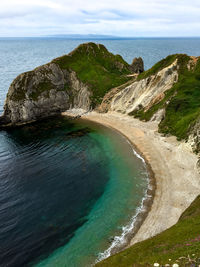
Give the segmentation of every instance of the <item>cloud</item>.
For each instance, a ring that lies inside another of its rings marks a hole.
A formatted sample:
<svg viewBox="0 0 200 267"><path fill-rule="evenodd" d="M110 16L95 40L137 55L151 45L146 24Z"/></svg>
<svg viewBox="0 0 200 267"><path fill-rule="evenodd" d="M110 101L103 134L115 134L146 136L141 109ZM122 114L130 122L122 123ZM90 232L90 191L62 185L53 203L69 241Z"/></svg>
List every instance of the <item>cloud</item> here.
<svg viewBox="0 0 200 267"><path fill-rule="evenodd" d="M195 36L200 35L200 22L199 18L200 10L200 0L193 0L192 4L187 0L145 0L141 1L137 0L102 0L97 2L93 0L17 0L0 1L0 36L38 36L42 35L76 33L86 34L90 33L95 34L109 34L123 36Z"/></svg>

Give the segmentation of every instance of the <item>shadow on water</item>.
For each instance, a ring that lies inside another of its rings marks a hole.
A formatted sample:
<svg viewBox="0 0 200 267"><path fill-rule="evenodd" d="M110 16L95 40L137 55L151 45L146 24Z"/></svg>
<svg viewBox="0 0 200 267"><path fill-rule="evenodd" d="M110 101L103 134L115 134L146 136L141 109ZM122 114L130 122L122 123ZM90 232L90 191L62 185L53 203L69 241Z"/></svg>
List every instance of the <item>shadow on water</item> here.
<svg viewBox="0 0 200 267"><path fill-rule="evenodd" d="M107 182L109 178L107 174L108 164L102 147L95 139L91 137L91 133L99 134L94 129L90 129L80 122L72 122L60 116L18 128L14 128L0 134L2 142L0 154L0 266L16 267L32 265L51 254L54 250L66 244L74 235L77 229L87 221L87 216L97 200L103 193Z"/></svg>
<svg viewBox="0 0 200 267"><path fill-rule="evenodd" d="M57 138L62 137L64 140L65 136L68 139L72 138L81 137L94 131L95 130L76 123L80 121L76 119L76 122L71 120L66 117L60 116L56 116L51 118L40 120L42 121L32 123L24 126L21 126L13 128L8 128L6 132L7 132L9 139L13 140L19 144L19 145L28 144L38 140L43 141L41 140L45 140L49 138Z"/></svg>

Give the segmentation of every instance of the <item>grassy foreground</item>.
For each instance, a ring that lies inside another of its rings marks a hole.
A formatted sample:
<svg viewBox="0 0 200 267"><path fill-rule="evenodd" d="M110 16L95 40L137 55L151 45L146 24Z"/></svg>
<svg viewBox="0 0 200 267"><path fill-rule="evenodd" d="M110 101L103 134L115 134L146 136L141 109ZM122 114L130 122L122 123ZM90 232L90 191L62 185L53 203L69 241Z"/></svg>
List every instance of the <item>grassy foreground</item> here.
<svg viewBox="0 0 200 267"><path fill-rule="evenodd" d="M153 266L155 262L160 264L160 266L167 264L170 264L167 266L172 266L172 264L176 263L180 266L191 266L195 267L200 265L200 196L198 196L188 209L182 214L177 224L158 235L154 237L144 241L136 244L122 252L112 256L94 266L101 267L110 267L114 266L118 267L149 266ZM167 213L166 215L166 221L167 219Z"/></svg>
<svg viewBox="0 0 200 267"><path fill-rule="evenodd" d="M134 116L147 121L161 108L165 108L166 112L165 117L159 125L159 131L166 134L171 134L177 136L178 140L187 138L189 130L194 124L200 115L200 59L198 59L193 68L189 70L187 66L188 63L192 58L184 54L175 54L177 55L172 55L162 60L155 65L149 70L139 75L138 80L149 77L151 75L156 74L160 70L168 66L177 59L178 63L178 72L179 76L178 81L171 89L165 92L165 97L161 101L154 105L146 112L142 109L138 111L133 113Z"/></svg>

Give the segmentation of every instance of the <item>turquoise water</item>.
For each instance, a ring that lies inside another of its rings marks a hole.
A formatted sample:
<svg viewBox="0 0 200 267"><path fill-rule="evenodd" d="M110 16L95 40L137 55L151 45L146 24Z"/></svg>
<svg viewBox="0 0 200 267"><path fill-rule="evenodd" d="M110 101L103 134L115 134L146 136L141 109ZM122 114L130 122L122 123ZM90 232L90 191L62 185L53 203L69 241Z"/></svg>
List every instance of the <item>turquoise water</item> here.
<svg viewBox="0 0 200 267"><path fill-rule="evenodd" d="M148 185L146 168L141 160L135 156L131 147L127 140L119 134L112 131L106 128L93 123L85 122L83 124L97 130L89 135L94 138L103 148L106 157L109 163L109 180L102 195L97 201L88 215L86 223L77 230L74 237L64 246L55 251L51 256L36 266L71 266L75 267L90 266L98 259L102 259L105 255L100 255L114 243L116 247L118 243L113 240L115 236L120 236L123 232L123 227L130 224L133 220L133 216L137 213L137 208L140 207ZM119 245L126 241L126 236L125 236Z"/></svg>
<svg viewBox="0 0 200 267"><path fill-rule="evenodd" d="M0 265L10 267L32 266L36 265L43 266L57 266L80 267L90 266L98 259L109 255L108 251L109 247L123 244L127 238L123 227L129 225L133 222L133 217L141 206L148 185L146 169L142 161L134 155L132 148L125 138L119 134L101 125L81 120L69 120L65 117L58 116L34 124L4 131L0 131L0 227ZM120 242L116 242L116 236L121 237Z"/></svg>

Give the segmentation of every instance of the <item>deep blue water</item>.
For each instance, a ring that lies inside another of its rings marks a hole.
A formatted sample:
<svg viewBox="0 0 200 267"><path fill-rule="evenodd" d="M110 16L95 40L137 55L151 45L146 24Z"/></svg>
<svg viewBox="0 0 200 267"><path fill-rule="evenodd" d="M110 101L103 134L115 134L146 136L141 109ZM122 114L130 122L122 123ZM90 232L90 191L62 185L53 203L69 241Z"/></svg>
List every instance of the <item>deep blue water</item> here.
<svg viewBox="0 0 200 267"><path fill-rule="evenodd" d="M103 193L105 185L108 180L107 159L101 145L89 136L90 130L89 128L74 124L60 118L56 118L49 121L45 121L37 125L29 126L1 133L0 166L0 266L22 266L41 255L46 256L56 248L63 245L74 235L74 231L86 221L86 216L95 202Z"/></svg>
<svg viewBox="0 0 200 267"><path fill-rule="evenodd" d="M0 262L0 266L14 267L29 266L37 263L41 266L72 266L76 267L87 266L93 263L100 252L104 251L110 245L109 241L111 237L121 233L121 227L130 221L145 194L147 183L145 168L142 161L135 157L129 144L118 134L104 127L84 121L73 121L58 116L35 124L0 132Z"/></svg>

